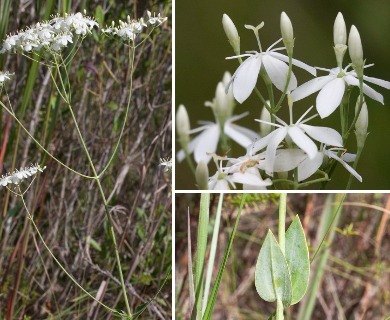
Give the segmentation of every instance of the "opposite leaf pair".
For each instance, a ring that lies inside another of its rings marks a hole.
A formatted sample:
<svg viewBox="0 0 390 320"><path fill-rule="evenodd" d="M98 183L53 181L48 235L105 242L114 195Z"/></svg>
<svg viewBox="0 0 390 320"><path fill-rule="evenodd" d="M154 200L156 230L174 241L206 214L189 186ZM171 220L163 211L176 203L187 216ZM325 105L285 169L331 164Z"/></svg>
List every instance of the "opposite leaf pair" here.
<svg viewBox="0 0 390 320"><path fill-rule="evenodd" d="M281 302L285 308L299 302L303 297L307 289L309 279L310 265L309 255L304 232L298 216L296 216L285 234L286 239L285 254L276 240L271 230L269 230L259 254L256 266L255 275L255 283L256 289L261 298L269 302Z"/></svg>

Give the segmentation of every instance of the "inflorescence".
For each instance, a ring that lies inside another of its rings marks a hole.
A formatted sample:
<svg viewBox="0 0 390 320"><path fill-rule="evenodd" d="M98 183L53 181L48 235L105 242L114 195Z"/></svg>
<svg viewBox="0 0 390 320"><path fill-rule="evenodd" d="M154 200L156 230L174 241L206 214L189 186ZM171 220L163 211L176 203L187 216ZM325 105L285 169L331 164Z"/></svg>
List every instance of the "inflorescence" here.
<svg viewBox="0 0 390 320"><path fill-rule="evenodd" d="M38 164L33 164L35 165L31 165L28 167L22 168L19 170L15 170L14 172L6 174L5 176L3 175L0 180L0 186L6 186L9 184L14 184L18 185L22 180L27 178L33 176L39 172L43 172L43 171L46 167L47 166L42 167Z"/></svg>
<svg viewBox="0 0 390 320"><path fill-rule="evenodd" d="M102 32L108 35L116 35L123 39L123 40L127 40L134 41L138 34L142 33L143 29L149 25L153 27L157 26L166 21L167 19L166 17L162 17L159 13L156 17L155 13L152 17L151 12L147 11L148 19L146 22L143 18L136 20L132 20L129 15L126 22L119 20L117 27L114 21L111 26L101 30Z"/></svg>
<svg viewBox="0 0 390 320"><path fill-rule="evenodd" d="M91 18L86 16L79 12L74 14L66 14L65 17L56 16L48 21L38 23L23 30L13 35L8 35L4 43L0 53L19 51L31 52L40 50L42 48L48 48L56 52L67 46L69 43L73 43L74 34L84 36L88 33L90 33L94 26L99 27L98 23Z"/></svg>

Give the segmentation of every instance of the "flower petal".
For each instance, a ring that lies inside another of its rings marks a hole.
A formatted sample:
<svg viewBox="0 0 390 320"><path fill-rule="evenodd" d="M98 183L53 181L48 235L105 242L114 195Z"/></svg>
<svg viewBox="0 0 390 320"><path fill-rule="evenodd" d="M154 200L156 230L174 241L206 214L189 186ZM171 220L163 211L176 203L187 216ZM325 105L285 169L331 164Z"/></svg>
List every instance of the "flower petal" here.
<svg viewBox="0 0 390 320"><path fill-rule="evenodd" d="M382 104L384 104L383 96L379 93L367 85L363 83L363 93L370 97L371 98L381 103ZM344 77L344 78L348 85L351 85L359 87L359 80L351 75L348 75Z"/></svg>
<svg viewBox="0 0 390 320"><path fill-rule="evenodd" d="M233 124L230 122L225 122L224 131L227 136L228 136L243 147L245 148L249 145L255 140L259 138L259 135L255 132L251 130L238 125Z"/></svg>
<svg viewBox="0 0 390 320"><path fill-rule="evenodd" d="M248 154L252 155L265 148L269 143L270 139L272 139L274 131L272 132L266 136L254 142L250 145L247 148L247 154Z"/></svg>
<svg viewBox="0 0 390 320"><path fill-rule="evenodd" d="M251 186L260 187L264 187L272 185L272 181L269 179L263 180L260 175L257 168L250 168L245 171L245 173L240 172L234 173L232 177L231 178L232 181L236 183L240 183L244 185L246 185L246 187ZM248 170L250 169L255 169L253 170ZM255 171L256 169L257 173Z"/></svg>
<svg viewBox="0 0 390 320"><path fill-rule="evenodd" d="M220 130L218 124L214 124L209 127L196 137L193 141L197 143L194 144L194 160L198 163L203 159L207 164L213 156L206 154L208 153L215 153L217 149L217 145L219 140Z"/></svg>
<svg viewBox="0 0 390 320"><path fill-rule="evenodd" d="M390 89L390 82L380 79L372 77L364 76L363 77L364 80L380 86L387 89Z"/></svg>
<svg viewBox="0 0 390 320"><path fill-rule="evenodd" d="M298 126L290 126L288 129L288 133L291 138L297 146L301 149L306 152L310 159L313 159L317 153L318 150L316 145Z"/></svg>
<svg viewBox="0 0 390 320"><path fill-rule="evenodd" d="M285 63L275 58L268 54L263 54L262 62L263 62L266 71L273 84L281 91L283 92L287 81L288 69L288 65ZM287 91L291 91L297 87L297 81L295 76L291 71L290 81L288 85Z"/></svg>
<svg viewBox="0 0 390 320"><path fill-rule="evenodd" d="M323 153L319 151L313 159L306 158L298 167L298 180L299 182L304 180L308 178L314 174L322 164L323 160Z"/></svg>
<svg viewBox="0 0 390 320"><path fill-rule="evenodd" d="M324 76L313 79L303 84L297 88L292 92L291 96L294 102L302 99L320 90L321 89L328 83L336 77L333 75L327 75L329 76Z"/></svg>
<svg viewBox="0 0 390 320"><path fill-rule="evenodd" d="M345 91L345 81L341 78L336 78L331 81L322 88L317 97L316 102L316 108L321 118L325 118L334 112L336 108L340 105L342 99Z"/></svg>
<svg viewBox="0 0 390 320"><path fill-rule="evenodd" d="M315 68L310 66L303 62L293 58L292 60L292 64L296 66L305 70L310 73L314 76L316 76L316 70ZM277 52L269 52L270 55L278 59L287 63L289 62L289 60L288 56L282 54Z"/></svg>
<svg viewBox="0 0 390 320"><path fill-rule="evenodd" d="M276 155L276 151L278 147L281 142L286 136L288 131L288 127L283 127L277 129L270 134L271 138L270 139L266 150L265 159L265 169L267 174L271 176L273 175L274 165Z"/></svg>
<svg viewBox="0 0 390 320"><path fill-rule="evenodd" d="M240 103L244 102L249 96L253 90L256 84L262 61L260 55L253 55L244 61L238 68L232 78L233 84L233 94L236 100Z"/></svg>
<svg viewBox="0 0 390 320"><path fill-rule="evenodd" d="M342 147L342 138L340 134L335 130L331 128L326 127L314 126L303 124L299 124L299 127L305 131L308 135L314 139L327 145L334 146Z"/></svg>
<svg viewBox="0 0 390 320"><path fill-rule="evenodd" d="M346 153L344 153L341 157L341 159L345 161L346 162L354 162L356 158L356 154Z"/></svg>
<svg viewBox="0 0 390 320"><path fill-rule="evenodd" d="M274 167L274 172L286 172L292 170L298 166L302 161L304 161L307 156L302 150L298 149L283 149L281 150L277 150L276 155Z"/></svg>
<svg viewBox="0 0 390 320"><path fill-rule="evenodd" d="M362 182L362 177L350 166L343 160L334 153L330 151L324 150L324 153L331 158L332 158L336 160L341 164L342 164L344 168L348 170L353 176L361 182Z"/></svg>

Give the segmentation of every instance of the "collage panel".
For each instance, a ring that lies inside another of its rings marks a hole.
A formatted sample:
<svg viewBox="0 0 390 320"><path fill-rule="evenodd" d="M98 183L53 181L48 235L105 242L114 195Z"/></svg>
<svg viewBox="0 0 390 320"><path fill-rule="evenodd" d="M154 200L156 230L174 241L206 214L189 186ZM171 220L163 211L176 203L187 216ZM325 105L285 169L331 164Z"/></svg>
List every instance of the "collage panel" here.
<svg viewBox="0 0 390 320"><path fill-rule="evenodd" d="M212 6L204 0L193 2L177 1L176 6L176 86L175 90L176 126L176 189L181 190L256 190L260 189L283 190L303 189L308 190L390 190L390 149L382 145L389 135L390 65L387 58L390 51L390 42L385 40L390 26L389 18L390 2L383 0L353 3L330 1L323 2L301 1L297 2L249 0L245 2L216 0Z"/></svg>
<svg viewBox="0 0 390 320"><path fill-rule="evenodd" d="M16 0L0 0L0 320L73 320L148 319L159 320L172 319L172 179L172 0L81 1L63 0L34 1Z"/></svg>
<svg viewBox="0 0 390 320"><path fill-rule="evenodd" d="M176 194L175 285L175 319L234 319L247 320L256 319L272 320L289 319L310 320L337 319L362 319L379 320L390 319L390 300L388 295L390 284L390 231L389 227L390 199L389 194L293 193L219 194L202 193L198 194Z"/></svg>

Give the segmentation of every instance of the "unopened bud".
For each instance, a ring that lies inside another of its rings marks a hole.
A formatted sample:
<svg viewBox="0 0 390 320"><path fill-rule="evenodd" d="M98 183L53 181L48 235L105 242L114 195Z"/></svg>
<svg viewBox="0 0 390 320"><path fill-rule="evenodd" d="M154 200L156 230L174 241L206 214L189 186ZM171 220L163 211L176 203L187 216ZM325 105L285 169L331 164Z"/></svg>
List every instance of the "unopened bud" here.
<svg viewBox="0 0 390 320"><path fill-rule="evenodd" d="M238 54L240 53L240 38L238 34L238 32L233 22L227 14L223 14L223 17L222 22L225 33L235 53Z"/></svg>
<svg viewBox="0 0 390 320"><path fill-rule="evenodd" d="M363 74L363 67L364 63L363 58L363 52L361 40L360 35L357 29L353 24L352 26L349 35L348 44L349 54L352 61L353 66L358 75L359 79Z"/></svg>
<svg viewBox="0 0 390 320"><path fill-rule="evenodd" d="M280 24L281 32L284 44L287 50L288 56L292 55L294 44L294 40L293 29L292 24L289 18L285 12L281 12Z"/></svg>
<svg viewBox="0 0 390 320"><path fill-rule="evenodd" d="M334 42L335 46L339 44L346 45L347 43L347 34L346 25L342 14L339 12L336 17L333 30Z"/></svg>
<svg viewBox="0 0 390 320"><path fill-rule="evenodd" d="M272 128L272 126L268 124L260 122L260 132L262 137L266 136L267 135L271 132ZM264 121L271 122L271 115L266 106L263 106L261 113L260 119ZM269 106L270 104L270 100L266 101Z"/></svg>
<svg viewBox="0 0 390 320"><path fill-rule="evenodd" d="M189 141L189 137L190 125L188 114L184 105L180 105L177 111L176 116L176 130L181 144L184 149L187 148L187 145Z"/></svg>
<svg viewBox="0 0 390 320"><path fill-rule="evenodd" d="M196 169L195 176L196 180L199 190L208 190L208 186L209 174L207 163L205 161L201 160L198 164Z"/></svg>
<svg viewBox="0 0 390 320"><path fill-rule="evenodd" d="M359 115L355 124L355 133L357 141L357 144L358 148L362 148L364 146L367 135L368 123L368 111L366 103L364 102L361 108ZM360 111L359 110L360 100L359 98L356 104L355 111L356 112Z"/></svg>

